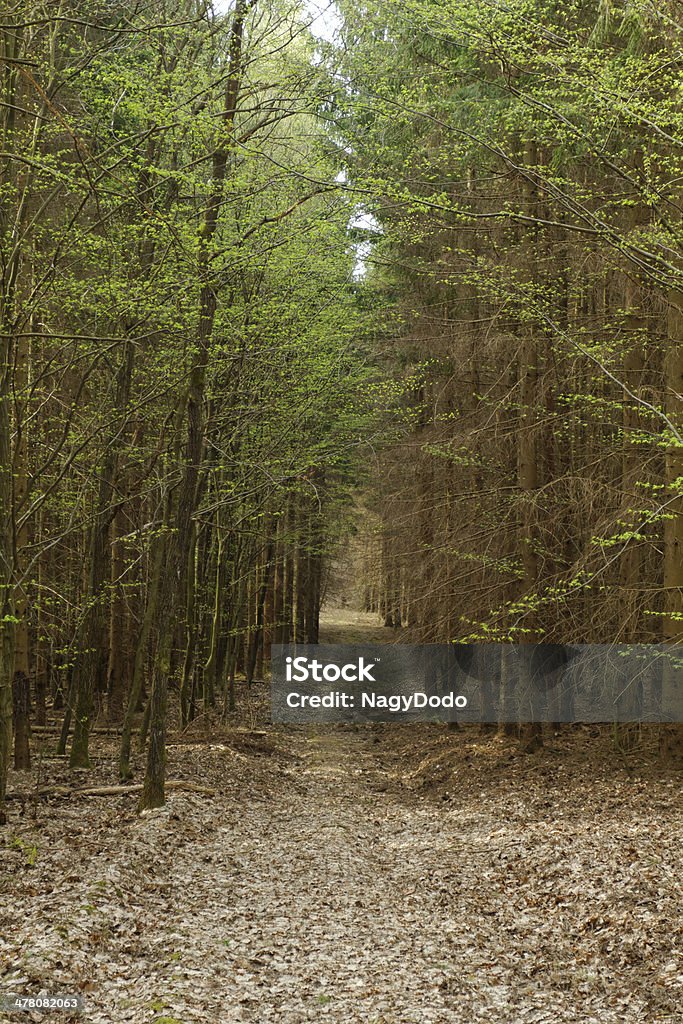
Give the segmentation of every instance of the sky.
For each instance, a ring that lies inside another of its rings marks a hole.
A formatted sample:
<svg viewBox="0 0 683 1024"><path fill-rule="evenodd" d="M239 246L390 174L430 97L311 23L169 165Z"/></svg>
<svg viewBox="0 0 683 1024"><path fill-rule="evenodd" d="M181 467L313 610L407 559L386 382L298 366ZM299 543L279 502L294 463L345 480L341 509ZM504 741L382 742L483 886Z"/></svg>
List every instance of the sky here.
<svg viewBox="0 0 683 1024"><path fill-rule="evenodd" d="M335 30L340 24L340 17L333 0L303 0L303 6L308 12L312 20L311 25L311 30L315 37L329 41L332 39ZM219 11L229 11L233 5L233 0L214 0L215 9Z"/></svg>
<svg viewBox="0 0 683 1024"><path fill-rule="evenodd" d="M321 40L332 41L335 32L341 25L341 18L333 0L303 0L303 5L311 20L310 28L313 35ZM372 251L372 244L367 240L354 245L356 260L354 276L361 277L366 273L366 261ZM371 214L359 209L352 218L349 226L365 228L373 231L380 232L380 227L377 221ZM216 10L230 11L234 0L214 0ZM344 181L343 171L337 179Z"/></svg>
<svg viewBox="0 0 683 1024"><path fill-rule="evenodd" d="M331 41L335 30L340 24L340 16L334 3L329 0L306 0L305 6L313 20L311 26L312 33L319 38Z"/></svg>

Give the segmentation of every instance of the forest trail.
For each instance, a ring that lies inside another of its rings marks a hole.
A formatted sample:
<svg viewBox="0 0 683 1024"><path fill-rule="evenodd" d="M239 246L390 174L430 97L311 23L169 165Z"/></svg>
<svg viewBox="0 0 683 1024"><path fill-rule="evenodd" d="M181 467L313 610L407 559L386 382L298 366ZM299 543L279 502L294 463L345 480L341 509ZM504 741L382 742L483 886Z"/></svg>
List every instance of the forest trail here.
<svg viewBox="0 0 683 1024"><path fill-rule="evenodd" d="M400 637L402 631L385 627L380 623L377 614L360 611L348 606L335 605L330 607L322 606L320 617L320 642L331 644L382 644L396 642Z"/></svg>
<svg viewBox="0 0 683 1024"><path fill-rule="evenodd" d="M419 786L419 771L406 774L405 742L421 741L415 730L323 727L254 733L255 741L172 745L170 773L216 786L215 798L173 791L166 808L136 816L132 799L58 802L18 830L19 844L0 852L4 868L14 868L14 902L0 913L5 991L82 991L88 1005L81 1024L174 1024L302 1024L468 1024L482 1020L501 1024L678 1022L683 975L680 914L683 833L677 784L672 779L650 780L646 788L609 770L603 779L580 763L574 778L566 758L513 778L507 750L494 751L472 740L432 727L433 769L447 768L448 788L434 794Z"/></svg>
<svg viewBox="0 0 683 1024"><path fill-rule="evenodd" d="M666 775L644 778L604 757L587 770L589 751L599 747L593 733L572 756L578 733L560 759L552 748L529 761L507 742L435 726L274 727L267 724L269 703L264 691L241 696L245 715L219 738L179 737L169 747L169 776L214 787L214 797L172 790L166 807L137 816L133 798L58 801L22 818L0 859L12 877L13 905L0 905L0 976L5 991L82 992L87 1005L80 1024L451 1024L640 1024L680 1022L683 987L682 935L683 820L677 778ZM376 617L337 606L323 612L321 642L394 643L401 634L378 625ZM97 759L104 779L116 771L114 748Z"/></svg>

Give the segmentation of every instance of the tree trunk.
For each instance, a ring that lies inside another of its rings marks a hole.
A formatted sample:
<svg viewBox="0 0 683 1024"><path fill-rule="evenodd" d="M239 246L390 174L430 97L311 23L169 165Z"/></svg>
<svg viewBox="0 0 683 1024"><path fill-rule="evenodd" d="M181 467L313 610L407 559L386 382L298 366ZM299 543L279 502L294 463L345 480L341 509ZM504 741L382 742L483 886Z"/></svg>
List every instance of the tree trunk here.
<svg viewBox="0 0 683 1024"><path fill-rule="evenodd" d="M14 483L13 514L15 522L15 576L21 578L28 541L28 526L25 518L28 483L28 450L26 406L26 397L29 381L29 340L24 334L16 340L15 352L14 388L16 396L16 437L14 459ZM16 770L29 771L31 766L29 713L30 715L30 647L26 580L20 580L15 590L16 628L14 675L13 682L14 756L14 766Z"/></svg>
<svg viewBox="0 0 683 1024"><path fill-rule="evenodd" d="M519 643L534 643L538 640L536 601L539 579L537 512L536 504L540 473L539 466L537 411L540 405L539 382L539 343L538 328L534 325L523 325L519 362L520 423L519 428L517 475L521 504L519 538L523 571L520 592L523 604L518 614L522 630ZM541 723L528 723L520 729L520 737L529 752L543 744ZM531 240L532 250L529 254L532 285L537 282L538 234L534 229ZM537 189L527 181L524 187L527 204L533 216L538 204ZM525 156L528 166L534 166L537 158L536 147L529 142Z"/></svg>
<svg viewBox="0 0 683 1024"><path fill-rule="evenodd" d="M94 692L106 690L106 677L107 669L105 596L107 588L109 553L109 534L111 523L116 513L116 507L113 503L119 459L118 450L119 435L126 419L133 369L134 346L129 342L125 342L116 382L115 407L118 414L118 430L109 437L99 476L100 481L95 516L90 535L88 555L89 568L86 592L86 605L78 633L77 658L74 675L75 698L74 733L70 756L70 767L89 767L89 734L93 711Z"/></svg>
<svg viewBox="0 0 683 1024"><path fill-rule="evenodd" d="M223 108L218 127L217 145L213 155L210 189L198 235L197 271L199 284L199 322L196 352L191 370L185 407L186 435L186 457L181 479L174 528L170 536L160 592L160 616L161 634L155 663L150 708L150 734L145 782L139 805L140 810L164 804L166 710L168 679L170 669L171 625L179 611L185 613L183 620L187 626L186 591L188 556L198 495L200 469L203 461L204 439L204 405L206 382L217 304L212 264L213 251L228 170L228 160L233 148L233 130L242 75L242 52L245 17L249 9L254 6L253 0L237 0L232 20L228 50L228 65Z"/></svg>
<svg viewBox="0 0 683 1024"><path fill-rule="evenodd" d="M663 623L663 638L666 643L680 644L683 638L683 447L672 439L666 451L667 517L664 526L664 585L666 605ZM668 346L665 359L666 408L667 416L680 432L683 425L683 290L676 289L669 294L668 309ZM660 750L663 757L679 760L683 757L683 725L678 724L662 730ZM665 671L663 702L664 708L679 709L682 698L680 691L680 672L670 668Z"/></svg>
<svg viewBox="0 0 683 1024"><path fill-rule="evenodd" d="M268 541L264 557L260 587L257 597L255 627L253 634L250 640L246 669L246 677L248 686L252 683L257 664L258 653L262 643L263 636L266 601L270 589L275 553L275 539L271 536Z"/></svg>
<svg viewBox="0 0 683 1024"><path fill-rule="evenodd" d="M12 742L12 688L14 664L15 623L12 586L13 568L12 529L12 497L10 425L9 421L8 352L3 343L0 367L0 825L6 824L5 801L7 777L10 761Z"/></svg>
<svg viewBox="0 0 683 1024"><path fill-rule="evenodd" d="M125 696L129 688L129 681L126 677L127 659L127 639L125 632L126 607L123 580L126 571L124 543L121 539L122 533L122 514L120 510L115 516L112 525L112 536L110 616L109 627L109 660L107 677L108 717L110 721L120 721Z"/></svg>
<svg viewBox="0 0 683 1024"><path fill-rule="evenodd" d="M124 717L119 755L119 774L121 779L125 780L131 777L130 756L133 721L139 705L143 689L145 670L152 631L157 621L159 591L166 552L166 535L160 531L154 538L152 560L147 600L139 635L137 641L133 674Z"/></svg>

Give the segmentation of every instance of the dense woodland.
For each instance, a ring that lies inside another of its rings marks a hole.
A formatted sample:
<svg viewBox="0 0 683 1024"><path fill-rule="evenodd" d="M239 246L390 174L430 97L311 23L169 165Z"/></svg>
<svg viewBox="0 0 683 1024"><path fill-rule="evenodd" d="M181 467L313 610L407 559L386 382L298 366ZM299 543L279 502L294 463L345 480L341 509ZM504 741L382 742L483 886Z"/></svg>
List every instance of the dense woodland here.
<svg viewBox="0 0 683 1024"><path fill-rule="evenodd" d="M680 4L592 3L409 3L400 17L391 4L377 4L355 31L349 11L349 77L358 90L348 114L359 187L374 190L378 176L390 183L376 209L386 230L375 257L403 319L396 347L407 374L414 374L411 433L385 457L376 510L381 525L371 558L381 566L381 584L373 578L367 601L393 625L410 622L425 640L464 638L593 642L677 640L681 629L680 407L681 395L680 130ZM363 131L353 133L359 109Z"/></svg>
<svg viewBox="0 0 683 1024"><path fill-rule="evenodd" d="M577 0L565 2L462 0L341 1L335 40L314 40L308 6L284 0L78 0L5 0L0 21L0 338L0 564L3 607L0 658L0 816L8 767L29 768L32 731L57 712L72 768L87 767L94 721L121 726L119 776L130 778L131 743L142 743L148 760L140 808L164 802L165 738L170 715L183 726L208 709L231 710L246 682L265 677L271 642L316 640L329 569L351 545L360 554L359 599L387 625L421 641L676 642L683 622L683 223L683 98L681 91L683 8L673 0Z"/></svg>
<svg viewBox="0 0 683 1024"><path fill-rule="evenodd" d="M333 184L339 167L317 117L321 86L305 24L292 5L239 3L223 14L207 3L63 3L16 4L3 23L2 283L3 295L2 551L5 643L2 665L3 778L14 703L14 766L29 764L28 716L44 723L47 701L64 713L60 750L70 741L70 765L88 765L90 726L98 710L123 726L120 773L128 776L132 717L142 707L149 754L145 803L163 800L164 740L170 682L185 724L203 707L233 702L235 673L262 674L263 651L290 633L316 643L323 559L342 509L355 449L372 432L372 375L363 345L367 313L354 285L354 259L347 233L352 201Z"/></svg>

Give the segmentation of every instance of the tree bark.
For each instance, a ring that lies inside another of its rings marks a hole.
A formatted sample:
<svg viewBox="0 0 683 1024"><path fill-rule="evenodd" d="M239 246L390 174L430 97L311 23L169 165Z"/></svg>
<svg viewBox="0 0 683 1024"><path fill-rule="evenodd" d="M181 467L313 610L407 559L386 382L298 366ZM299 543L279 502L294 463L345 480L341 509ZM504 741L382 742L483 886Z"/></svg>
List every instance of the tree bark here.
<svg viewBox="0 0 683 1024"><path fill-rule="evenodd" d="M223 109L218 127L218 139L212 162L211 186L198 236L197 268L199 285L199 323L196 352L189 376L189 384L185 404L186 452L173 531L169 536L168 549L160 590L160 623L162 631L155 661L150 708L150 733L145 781L139 805L139 810L164 804L166 710L171 642L171 624L180 611L187 629L186 586L188 557L204 447L204 405L206 381L217 303L212 267L212 256L228 171L228 161L233 149L234 124L243 70L242 50L246 14L254 5L253 0L237 0L231 24L228 52L228 66Z"/></svg>
<svg viewBox="0 0 683 1024"><path fill-rule="evenodd" d="M667 517L664 524L664 564L665 616L663 622L663 638L666 643L679 644L683 641L683 446L671 439L666 452ZM665 359L665 382L666 386L665 405L668 418L680 432L683 422L683 289L673 289L668 298L668 346ZM683 724L662 729L660 751L663 757L676 760L683 758ZM676 671L672 666L665 666L663 708L680 709L683 696L680 691L680 670Z"/></svg>

